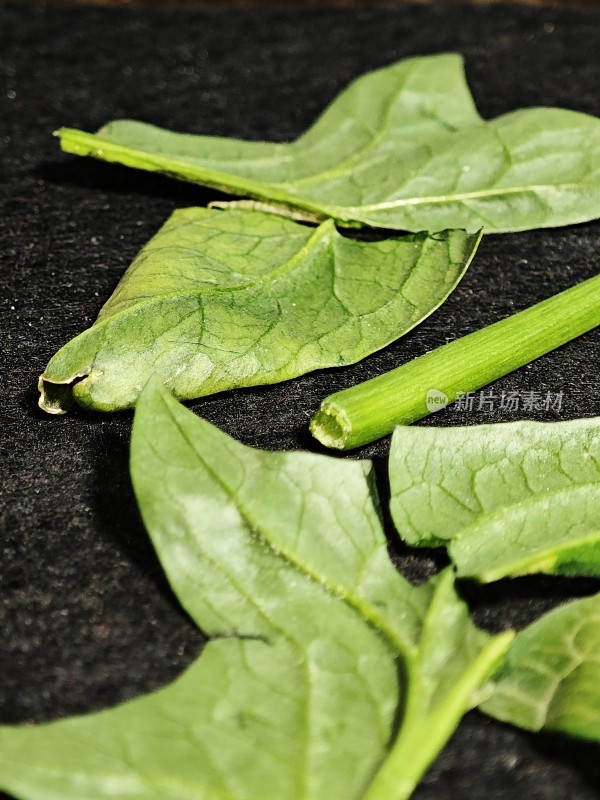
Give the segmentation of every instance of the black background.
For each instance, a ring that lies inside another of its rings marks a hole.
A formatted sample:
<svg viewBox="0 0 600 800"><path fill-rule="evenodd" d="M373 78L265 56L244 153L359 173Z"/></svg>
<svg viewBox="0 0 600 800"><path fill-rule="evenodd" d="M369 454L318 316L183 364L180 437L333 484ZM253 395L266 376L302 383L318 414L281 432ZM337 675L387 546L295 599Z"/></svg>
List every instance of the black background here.
<svg viewBox="0 0 600 800"><path fill-rule="evenodd" d="M455 50L465 54L469 82L484 118L529 105L558 105L600 115L599 14L509 7L408 6L391 11L239 12L222 13L93 9L0 5L0 257L2 329L0 429L3 476L0 492L0 722L42 721L105 707L165 685L198 655L203 639L170 592L139 519L127 472L130 413L105 415L79 411L53 419L37 409L36 378L57 348L90 324L133 256L175 207L205 204L217 194L151 175L63 155L51 133L62 124L92 130L114 117L135 117L174 129L254 139L286 140L297 136L352 77L405 56ZM269 449L319 448L307 435L307 423L322 397L525 307L596 273L600 222L560 229L485 238L467 276L446 304L412 334L354 367L318 373L272 387L227 393L193 403L190 407L244 442ZM527 734L472 712L414 794L418 800L529 798L533 800L589 800L600 797L600 754L596 745L556 736ZM598 381L600 338L597 330L497 382L495 391L564 392L562 411L528 414L445 411L423 424L467 424L523 418L570 418L599 414ZM463 589L479 623L493 630L522 626L561 601L597 591L597 581L534 577ZM445 562L440 553L406 551L390 530L392 555L405 575L420 581ZM352 454L374 457L383 476L388 439Z"/></svg>

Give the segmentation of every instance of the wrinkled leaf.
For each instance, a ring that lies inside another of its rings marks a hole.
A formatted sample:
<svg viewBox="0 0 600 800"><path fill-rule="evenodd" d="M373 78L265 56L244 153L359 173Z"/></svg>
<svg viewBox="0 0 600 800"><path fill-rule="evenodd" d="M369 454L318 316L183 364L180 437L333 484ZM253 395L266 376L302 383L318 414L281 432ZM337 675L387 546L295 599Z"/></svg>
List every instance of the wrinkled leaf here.
<svg viewBox="0 0 600 800"><path fill-rule="evenodd" d="M52 413L64 413L73 398L83 406L103 411L132 407L152 371L158 374L178 398L190 399L227 389L282 381L315 369L353 363L404 334L440 305L461 278L478 244L479 237L455 230L430 236L419 234L370 243L341 237L330 220L313 229L264 212L191 208L177 211L141 251L102 310L96 323L61 349L49 363L40 379L41 407Z"/></svg>
<svg viewBox="0 0 600 800"><path fill-rule="evenodd" d="M599 689L600 639L600 594L589 598L570 602L547 614L517 635L501 668L493 680L494 694L481 706L485 712L497 718L533 731L550 730L600 741L600 694Z"/></svg>
<svg viewBox="0 0 600 800"><path fill-rule="evenodd" d="M213 638L194 665L170 687L107 711L40 726L0 728L0 787L27 800L99 800L111 797L164 800L399 800L409 797L416 782L447 739L465 710L481 700L479 690L509 645L509 636L491 637L473 627L464 604L456 596L449 570L416 590L392 567L378 516L371 464L300 453L265 453L242 446L189 412L154 381L139 397L132 444L132 475L141 512L171 585L191 617Z"/></svg>
<svg viewBox="0 0 600 800"><path fill-rule="evenodd" d="M346 225L365 225L411 231L462 228L490 232L513 231L570 224L600 217L600 120L591 116L563 109L537 108L515 111L485 123L477 113L463 73L462 60L455 54L410 58L363 76L349 85L305 134L292 143L243 142L239 140L176 133L131 120L112 121L95 134L64 128L59 133L63 150L153 171L260 200L289 215L312 220L330 217Z"/></svg>
<svg viewBox="0 0 600 800"><path fill-rule="evenodd" d="M415 545L435 545L449 542L449 553L460 575L487 581L535 572L600 575L600 419L593 418L555 423L520 422L446 429L400 427L395 430L390 458L391 510L397 528L408 542Z"/></svg>

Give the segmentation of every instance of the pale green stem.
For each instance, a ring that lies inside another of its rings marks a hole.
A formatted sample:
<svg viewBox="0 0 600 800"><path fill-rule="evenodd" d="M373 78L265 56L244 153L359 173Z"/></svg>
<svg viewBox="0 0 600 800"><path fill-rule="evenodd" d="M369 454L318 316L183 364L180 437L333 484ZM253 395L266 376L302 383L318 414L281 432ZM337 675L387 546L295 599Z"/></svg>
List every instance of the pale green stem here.
<svg viewBox="0 0 600 800"><path fill-rule="evenodd" d="M472 392L507 374L592 329L600 324L600 274L582 283L501 321L449 343L387 373L325 398L311 421L311 433L326 446L345 450L364 445L392 432L396 425L411 423L433 412L431 394L428 407L428 391L437 390L441 403L452 402L461 393Z"/></svg>
<svg viewBox="0 0 600 800"><path fill-rule="evenodd" d="M264 205L261 200L265 185L261 182L234 175L160 153L149 152L115 142L98 134L92 134L69 128L62 128L55 133L60 139L61 147L65 152L81 156L90 156L109 162L115 162L129 167L171 175L183 180L214 188L226 193L244 194L258 199L258 207L294 219L315 222L319 222L330 216L337 219L332 209L325 207L321 208L307 199L290 194L276 185L268 185L270 201ZM240 201L251 208L253 201ZM214 203L214 207L221 207L221 203Z"/></svg>
<svg viewBox="0 0 600 800"><path fill-rule="evenodd" d="M472 700L477 690L489 678L508 649L514 637L511 631L493 638L455 684L451 692L443 698L439 698L433 710L425 711L421 707L424 694L417 660L408 673L408 695L406 711L399 736L393 744L389 754L361 800L408 800L426 771L451 737L464 713L473 705Z"/></svg>

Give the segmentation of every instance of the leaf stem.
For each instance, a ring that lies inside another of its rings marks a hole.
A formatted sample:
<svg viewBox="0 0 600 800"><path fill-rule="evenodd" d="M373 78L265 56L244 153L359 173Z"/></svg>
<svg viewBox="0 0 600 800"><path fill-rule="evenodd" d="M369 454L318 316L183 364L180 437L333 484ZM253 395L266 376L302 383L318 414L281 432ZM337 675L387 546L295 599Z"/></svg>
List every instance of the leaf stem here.
<svg viewBox="0 0 600 800"><path fill-rule="evenodd" d="M320 442L329 447L345 450L364 445L392 432L396 425L412 423L455 400L458 395L476 390L600 325L600 274L540 303L480 330L442 346L387 373L326 397L310 423L311 432Z"/></svg>
<svg viewBox="0 0 600 800"><path fill-rule="evenodd" d="M363 800L408 800L427 769L443 748L455 730L466 709L471 708L477 691L490 676L506 653L515 635L511 631L492 638L476 659L458 680L449 694L439 699L434 708L428 712L423 710L421 699L426 693L420 683L428 677L420 675L417 661L409 673L409 691L406 716L402 723L400 734L394 743L388 756L363 797Z"/></svg>
<svg viewBox="0 0 600 800"><path fill-rule="evenodd" d="M61 147L64 152L80 156L89 156L108 162L117 163L133 168L162 173L179 179L209 187L230 194L246 195L257 200L259 209L263 205L265 196L265 187L268 187L267 204L269 212L293 219L314 222L320 222L329 218L338 219L332 208L320 205L300 196L296 197L277 185L272 185L208 167L163 153L148 151L114 141L100 133L95 134L64 127L54 133L60 140ZM212 207L224 207L215 202Z"/></svg>

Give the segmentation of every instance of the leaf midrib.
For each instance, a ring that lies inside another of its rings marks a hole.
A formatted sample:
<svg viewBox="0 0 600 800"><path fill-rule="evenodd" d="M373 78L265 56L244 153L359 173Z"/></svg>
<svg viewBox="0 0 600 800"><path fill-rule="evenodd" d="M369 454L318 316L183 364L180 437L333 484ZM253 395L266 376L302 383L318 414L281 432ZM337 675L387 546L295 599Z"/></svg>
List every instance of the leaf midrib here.
<svg viewBox="0 0 600 800"><path fill-rule="evenodd" d="M560 567L560 556L572 549L585 546L592 546L600 542L600 527L596 527L576 539L539 549L523 557L498 559L495 568L464 572L459 568L459 577L466 577L470 575L475 575L484 582L490 583L506 577L525 575L549 571L543 567L546 559L556 556L556 561L552 568ZM598 574L589 571L584 574L593 576Z"/></svg>
<svg viewBox="0 0 600 800"><path fill-rule="evenodd" d="M540 492L536 492L530 495L512 502L504 504L490 511L483 511L475 516L471 522L447 541L457 541L471 533L470 529L497 518L500 519L516 508L531 506L535 505L549 498L557 497L577 492L579 490L592 489L600 485L600 480L587 481L569 486L556 489L550 489Z"/></svg>
<svg viewBox="0 0 600 800"><path fill-rule="evenodd" d="M582 183L559 183L535 184L511 187L503 187L452 194L434 196L401 198L397 200L359 206L334 206L334 208L349 212L359 212L392 209L400 207L461 201L522 193L531 193L558 192L566 190L577 190L582 191L582 187L600 187L600 179L596 182Z"/></svg>
<svg viewBox="0 0 600 800"><path fill-rule="evenodd" d="M355 612L362 621L375 631L396 656L400 654L407 658L413 658L415 647L401 639L399 635L378 612L374 606L347 588L338 584L315 571L298 559L287 548L275 546L262 531L260 526L253 523L250 515L226 483L215 472L198 451L169 406L164 404L176 428L216 484L220 487L233 503L246 526L249 534L274 555L284 560L287 564L331 595L341 601Z"/></svg>

